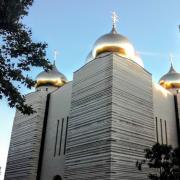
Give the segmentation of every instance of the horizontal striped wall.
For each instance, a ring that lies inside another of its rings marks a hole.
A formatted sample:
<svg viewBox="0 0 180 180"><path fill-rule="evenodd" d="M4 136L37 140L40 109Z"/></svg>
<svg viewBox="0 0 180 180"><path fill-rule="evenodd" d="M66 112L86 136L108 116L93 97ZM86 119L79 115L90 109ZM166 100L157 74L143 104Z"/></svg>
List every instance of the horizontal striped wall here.
<svg viewBox="0 0 180 180"><path fill-rule="evenodd" d="M152 82L151 75L141 67L132 61L118 56L119 55L114 54L112 60L113 58L113 75L112 98L112 118L111 137L112 141L111 146L112 161L111 166L111 180L115 180L119 179L128 180L132 179L135 180L143 180L147 178L146 171L138 172L135 166L135 162L140 159L144 156L144 149L152 145L155 141L155 132L153 110Z"/></svg>
<svg viewBox="0 0 180 180"><path fill-rule="evenodd" d="M11 140L10 145L7 162L5 176L5 180L35 180L37 175L38 163L39 157L39 153L41 141L42 131L43 126L44 114L46 102L47 93L46 92L36 91L38 92L31 93L26 96L26 100L27 104L31 104L32 106L36 111L37 112L29 116L24 115L17 111L15 117L11 136Z"/></svg>
<svg viewBox="0 0 180 180"><path fill-rule="evenodd" d="M109 180L110 176L110 167L111 153L110 148L111 140L110 135L112 100L112 62L108 56L101 59L100 58L87 64L79 70L75 72L74 77L72 89L72 97L70 117L68 129L68 133L67 146L66 151L67 151L65 163L65 180L72 180L76 179L81 180Z"/></svg>
<svg viewBox="0 0 180 180"><path fill-rule="evenodd" d="M152 82L151 75L140 66L129 60L110 53L111 54L103 54L93 61L87 64L75 72L73 81L71 109L68 131L67 150L65 165L65 179L70 180L78 179L79 180L115 180L120 179L124 180L129 179L143 180L147 178L146 172L148 171L138 172L135 167L135 161L143 158L143 150L151 145L155 142L155 136L153 114Z"/></svg>

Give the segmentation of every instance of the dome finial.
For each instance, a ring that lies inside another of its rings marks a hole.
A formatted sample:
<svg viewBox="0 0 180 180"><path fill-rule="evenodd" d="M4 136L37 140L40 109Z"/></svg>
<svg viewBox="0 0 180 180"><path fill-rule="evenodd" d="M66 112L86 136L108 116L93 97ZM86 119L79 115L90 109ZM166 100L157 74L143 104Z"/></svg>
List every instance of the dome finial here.
<svg viewBox="0 0 180 180"><path fill-rule="evenodd" d="M112 14L111 18L112 16L112 24L113 28L112 26L112 32L116 32L116 22L118 22L119 18L115 11L113 11Z"/></svg>
<svg viewBox="0 0 180 180"><path fill-rule="evenodd" d="M170 59L170 64L171 64L169 72L176 72L173 66L173 56L170 52L169 58L170 56L169 61Z"/></svg>
<svg viewBox="0 0 180 180"><path fill-rule="evenodd" d="M173 65L173 56L171 52L169 55L170 58L169 59L172 67Z"/></svg>

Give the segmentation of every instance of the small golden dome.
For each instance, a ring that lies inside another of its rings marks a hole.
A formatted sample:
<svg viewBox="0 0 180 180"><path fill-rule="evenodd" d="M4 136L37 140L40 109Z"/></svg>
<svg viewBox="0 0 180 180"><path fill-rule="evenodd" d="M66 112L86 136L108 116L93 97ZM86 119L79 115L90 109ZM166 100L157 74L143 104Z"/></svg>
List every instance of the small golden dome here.
<svg viewBox="0 0 180 180"><path fill-rule="evenodd" d="M58 71L54 63L52 70L46 71L41 72L36 78L36 88L40 87L41 86L49 86L60 87L64 85L67 81L67 79L63 74Z"/></svg>
<svg viewBox="0 0 180 180"><path fill-rule="evenodd" d="M99 55L106 52L115 52L121 56L130 59L138 64L143 67L143 63L140 57L137 56L133 46L127 38L122 35L120 35L116 30L114 25L111 31L111 32L100 37L95 43L92 50L88 56L86 60L86 62L88 62L92 60L98 56Z"/></svg>
<svg viewBox="0 0 180 180"><path fill-rule="evenodd" d="M175 89L180 88L180 73L176 72L173 67L171 63L171 66L169 72L160 78L162 79L159 80L159 84L165 88L166 89Z"/></svg>

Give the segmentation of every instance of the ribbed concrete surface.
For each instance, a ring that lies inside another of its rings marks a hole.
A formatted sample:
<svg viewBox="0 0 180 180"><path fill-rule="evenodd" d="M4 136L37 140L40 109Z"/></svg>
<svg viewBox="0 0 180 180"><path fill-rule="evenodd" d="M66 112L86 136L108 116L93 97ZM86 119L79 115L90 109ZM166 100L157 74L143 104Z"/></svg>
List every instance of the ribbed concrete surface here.
<svg viewBox="0 0 180 180"><path fill-rule="evenodd" d="M70 180L78 179L81 180L109 180L122 179L120 180L133 179L142 180L146 179L145 173L140 174L135 167L135 161L143 156L143 150L154 142L155 138L154 129L152 94L152 84L151 75L142 68L133 62L113 54L104 54L96 60L89 63L74 73L71 112L68 131L67 151L66 162L65 179Z"/></svg>
<svg viewBox="0 0 180 180"><path fill-rule="evenodd" d="M133 62L113 54L113 76L112 99L112 114L111 139L112 137L111 146L111 157L112 161L111 166L111 180L132 180L144 180L147 176L146 171L141 172L137 171L135 167L135 163L137 160L142 158L144 154L143 150L154 143L155 139L154 119L153 114L152 82L151 75L141 67Z"/></svg>
<svg viewBox="0 0 180 180"><path fill-rule="evenodd" d="M26 96L26 103L31 104L34 109L35 109L37 113L35 113L29 116L26 116L18 112L16 112L12 132L10 146L9 150L7 163L5 176L5 180L36 180L38 162L39 158L39 153L41 141L42 131L46 101L46 96L47 96L46 92L39 91L30 94Z"/></svg>
<svg viewBox="0 0 180 180"><path fill-rule="evenodd" d="M74 74L73 86L72 91L72 100L70 118L68 130L67 151L65 165L66 163L65 179L69 180L76 179L83 180L110 179L111 148L111 120L112 98L112 61L109 60L109 56L103 58L103 60L98 60L95 62L91 62L82 68Z"/></svg>

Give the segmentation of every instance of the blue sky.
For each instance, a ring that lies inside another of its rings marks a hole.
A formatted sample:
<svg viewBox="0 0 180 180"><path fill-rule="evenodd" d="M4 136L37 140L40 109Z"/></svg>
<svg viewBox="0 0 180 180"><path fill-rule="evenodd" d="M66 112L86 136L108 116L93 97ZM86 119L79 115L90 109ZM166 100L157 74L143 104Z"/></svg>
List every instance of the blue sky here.
<svg viewBox="0 0 180 180"><path fill-rule="evenodd" d="M152 73L154 81L158 81L161 76L169 70L169 53L174 54L174 61L173 61L175 69L180 72L180 34L178 29L178 25L180 22L180 15L179 10L180 4L180 0L97 0L78 0L74 1L70 0L42 0L35 0L33 7L30 10L29 16L24 18L25 24L32 28L34 41L44 41L48 43L47 56L50 60L53 60L53 52L56 48L60 53L56 62L57 66L71 81L73 72L83 65L88 54L97 38L111 30L111 12L114 11L119 15L119 21L117 28L119 32L129 38L136 50L136 51L141 52L141 57L144 61L145 69ZM0 153L0 164L4 169L9 143L10 135L12 127L15 110L9 108L5 100L0 102ZM30 75L34 78L42 70L40 69L32 70ZM31 90L22 89L22 93L27 93ZM0 179L3 179L1 174Z"/></svg>

